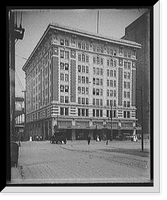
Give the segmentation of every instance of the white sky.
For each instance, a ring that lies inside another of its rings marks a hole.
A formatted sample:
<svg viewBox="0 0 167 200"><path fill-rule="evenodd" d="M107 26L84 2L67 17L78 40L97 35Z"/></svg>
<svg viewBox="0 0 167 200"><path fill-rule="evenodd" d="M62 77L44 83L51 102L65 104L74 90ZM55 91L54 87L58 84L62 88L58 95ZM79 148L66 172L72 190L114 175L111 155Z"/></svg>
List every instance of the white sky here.
<svg viewBox="0 0 167 200"><path fill-rule="evenodd" d="M28 58L33 50L46 29L49 23L54 22L74 28L76 28L87 31L96 33L97 27L97 9L71 9L67 10L63 9L57 10L27 10L22 11L22 23L22 27L25 28L25 32L23 40L18 40L15 45L15 54L16 54L15 58L16 70L17 74L16 79L16 86L15 90L16 96L23 96L22 90L23 90L20 86L18 79L18 76L24 88L25 88L25 74L22 68L26 60L23 58ZM125 33L125 28L148 10L146 9L100 9L99 33L103 35L117 38L121 38ZM20 21L21 19L20 14L21 12L17 12L17 23L19 27Z"/></svg>

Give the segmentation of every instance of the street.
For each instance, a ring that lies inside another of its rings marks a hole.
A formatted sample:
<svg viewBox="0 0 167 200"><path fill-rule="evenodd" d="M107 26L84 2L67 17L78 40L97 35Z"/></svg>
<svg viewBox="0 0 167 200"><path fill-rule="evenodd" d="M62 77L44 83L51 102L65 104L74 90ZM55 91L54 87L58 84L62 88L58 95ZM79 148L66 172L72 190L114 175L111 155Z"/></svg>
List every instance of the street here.
<svg viewBox="0 0 167 200"><path fill-rule="evenodd" d="M41 141L21 142L21 146L19 150L19 159L17 168L12 167L12 178L11 183L17 183L21 184L32 183L36 184L43 183L102 183L137 182L148 182L150 177L150 169L149 146L149 141L144 142L145 149L143 153L141 150L141 141L136 142L126 141L109 141L107 146L105 141L97 142L91 140L90 145L86 141L82 141L68 141L67 144L52 144L48 141Z"/></svg>

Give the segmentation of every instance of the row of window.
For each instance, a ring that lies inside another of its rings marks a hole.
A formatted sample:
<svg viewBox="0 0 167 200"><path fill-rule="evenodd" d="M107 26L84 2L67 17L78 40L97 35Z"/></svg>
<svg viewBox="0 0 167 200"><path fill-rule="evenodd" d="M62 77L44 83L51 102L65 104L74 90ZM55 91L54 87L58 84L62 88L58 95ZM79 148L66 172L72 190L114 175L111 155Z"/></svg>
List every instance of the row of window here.
<svg viewBox="0 0 167 200"><path fill-rule="evenodd" d="M108 86L112 87L116 87L116 80L111 80L107 79L107 86L110 87Z"/></svg>
<svg viewBox="0 0 167 200"><path fill-rule="evenodd" d="M82 65L78 65L78 72L87 73L89 73L89 67L84 65L80 66Z"/></svg>
<svg viewBox="0 0 167 200"><path fill-rule="evenodd" d="M103 110L99 109L93 109L93 117L103 117Z"/></svg>
<svg viewBox="0 0 167 200"><path fill-rule="evenodd" d="M60 96L60 103L69 103L69 97L67 96Z"/></svg>
<svg viewBox="0 0 167 200"><path fill-rule="evenodd" d="M103 89L95 88L93 88L93 95L102 96L103 96Z"/></svg>
<svg viewBox="0 0 167 200"><path fill-rule="evenodd" d="M87 98L81 97L83 98L79 97L78 98L78 104L81 104L86 105L84 104L88 105L89 103L89 99Z"/></svg>
<svg viewBox="0 0 167 200"><path fill-rule="evenodd" d="M124 79L130 79L130 72L124 72Z"/></svg>
<svg viewBox="0 0 167 200"><path fill-rule="evenodd" d="M69 59L69 57L74 58L76 58L76 51L74 50L69 51L71 52L64 50L61 49L60 52L60 58Z"/></svg>
<svg viewBox="0 0 167 200"><path fill-rule="evenodd" d="M93 78L93 85L101 85L102 87L103 83L103 79L97 78Z"/></svg>
<svg viewBox="0 0 167 200"><path fill-rule="evenodd" d="M60 70L69 70L69 63L66 63L60 62Z"/></svg>
<svg viewBox="0 0 167 200"><path fill-rule="evenodd" d="M130 101L124 101L124 107L130 107Z"/></svg>
<svg viewBox="0 0 167 200"><path fill-rule="evenodd" d="M116 70L111 70L107 69L107 76L114 77L116 77Z"/></svg>
<svg viewBox="0 0 167 200"><path fill-rule="evenodd" d="M78 94L89 94L89 88L87 87L80 87L79 85L78 90Z"/></svg>
<svg viewBox="0 0 167 200"><path fill-rule="evenodd" d="M124 91L124 98L130 98L130 92Z"/></svg>
<svg viewBox="0 0 167 200"><path fill-rule="evenodd" d="M78 76L78 83L89 84L89 78L84 76Z"/></svg>
<svg viewBox="0 0 167 200"><path fill-rule="evenodd" d="M107 98L107 106L112 106L116 107L116 100L108 100Z"/></svg>
<svg viewBox="0 0 167 200"><path fill-rule="evenodd" d="M64 81L68 82L69 80L69 74L60 73L60 80L62 81Z"/></svg>
<svg viewBox="0 0 167 200"><path fill-rule="evenodd" d="M78 41L77 46L80 49L85 50L89 50L91 46L91 49L92 47L94 52L104 53L104 50L108 51L107 52L107 54L111 55L115 55L117 54L117 50L115 49L110 48L112 47L105 47L100 45L94 44L90 44L90 46L88 42L84 42ZM123 47L120 47L119 50L119 54L124 56L125 57L131 58L131 56L136 56L136 52L135 50L133 51L123 49ZM69 39L60 39L60 45L70 46L69 45ZM74 45L76 44L76 41L73 37L71 40L71 44Z"/></svg>
<svg viewBox="0 0 167 200"><path fill-rule="evenodd" d="M103 106L103 99L97 99L93 98L93 105L99 106Z"/></svg>
<svg viewBox="0 0 167 200"><path fill-rule="evenodd" d="M89 115L89 110L88 109L78 108L78 116L84 116L88 117Z"/></svg>
<svg viewBox="0 0 167 200"><path fill-rule="evenodd" d="M103 58L98 56L95 57L94 55L93 60L93 64L102 65L103 65Z"/></svg>
<svg viewBox="0 0 167 200"><path fill-rule="evenodd" d="M130 82L128 81L124 81L124 88L126 89L130 89Z"/></svg>
<svg viewBox="0 0 167 200"><path fill-rule="evenodd" d="M98 68L93 67L93 75L103 75L103 68L100 68L96 67Z"/></svg>
<svg viewBox="0 0 167 200"><path fill-rule="evenodd" d="M108 96L112 97L116 97L116 90L111 90L107 89L107 96L110 97Z"/></svg>
<svg viewBox="0 0 167 200"><path fill-rule="evenodd" d="M60 92L69 92L69 86L67 85L60 85Z"/></svg>
<svg viewBox="0 0 167 200"><path fill-rule="evenodd" d="M79 52L78 57L78 61L80 62L84 62L88 63L89 61L89 56L85 54L82 53L81 55Z"/></svg>

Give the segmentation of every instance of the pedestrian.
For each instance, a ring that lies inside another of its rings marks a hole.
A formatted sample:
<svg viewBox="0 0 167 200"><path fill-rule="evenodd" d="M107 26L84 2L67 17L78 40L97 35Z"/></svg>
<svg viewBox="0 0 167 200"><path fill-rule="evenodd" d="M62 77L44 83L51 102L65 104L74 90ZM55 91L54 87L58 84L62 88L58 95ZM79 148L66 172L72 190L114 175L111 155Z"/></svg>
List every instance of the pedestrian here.
<svg viewBox="0 0 167 200"><path fill-rule="evenodd" d="M91 140L90 136L88 136L88 146L90 144L90 140Z"/></svg>

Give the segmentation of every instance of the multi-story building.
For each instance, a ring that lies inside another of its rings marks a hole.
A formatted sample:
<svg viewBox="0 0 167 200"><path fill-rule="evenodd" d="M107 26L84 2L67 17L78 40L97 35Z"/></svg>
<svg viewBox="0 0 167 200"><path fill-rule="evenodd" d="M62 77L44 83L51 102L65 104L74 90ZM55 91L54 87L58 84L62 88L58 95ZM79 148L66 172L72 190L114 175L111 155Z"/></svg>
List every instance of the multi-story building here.
<svg viewBox="0 0 167 200"><path fill-rule="evenodd" d="M137 85L136 83L137 91L137 99L136 103L137 111L137 117L139 124L142 124L144 134L150 134L150 103L150 97L153 93L150 93L151 84L151 80L150 78L152 74L153 70L150 71L151 67L150 62L150 55L151 57L150 50L150 11L147 11L147 12L137 19L127 27L126 26L125 32L125 36L122 38L129 40L140 43L143 47L137 51L137 63L136 61L137 66L138 66L136 71L137 75L136 79ZM141 92L142 89L142 94Z"/></svg>
<svg viewBox="0 0 167 200"><path fill-rule="evenodd" d="M126 132L135 134L137 129L136 120L136 51L141 48L141 44L121 39L116 39L67 27L61 26L57 24L49 24L46 30L38 43L23 67L26 75L26 127L27 137L41 134L45 140L54 133L54 127L66 130L68 139L86 139L89 133L92 139L96 137L97 134L101 134L103 137L112 130L112 137L116 137L116 135Z"/></svg>
<svg viewBox="0 0 167 200"><path fill-rule="evenodd" d="M24 129L25 117L24 102L24 98L22 97L17 97L19 96L15 97L15 136L16 138L14 139L20 140L18 139L23 140L24 140Z"/></svg>

